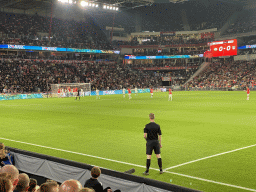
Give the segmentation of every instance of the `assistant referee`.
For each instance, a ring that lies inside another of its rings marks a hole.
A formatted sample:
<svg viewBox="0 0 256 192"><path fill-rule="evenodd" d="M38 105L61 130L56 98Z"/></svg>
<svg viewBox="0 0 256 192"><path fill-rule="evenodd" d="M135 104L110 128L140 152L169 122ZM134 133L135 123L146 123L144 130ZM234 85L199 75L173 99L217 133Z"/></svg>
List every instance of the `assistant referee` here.
<svg viewBox="0 0 256 192"><path fill-rule="evenodd" d="M150 167L152 151L154 150L155 153L157 158L158 158L158 163L160 171L160 175L161 174L163 173L162 166L162 161L160 153L160 148L162 148L161 141L161 134L162 136L161 130L159 125L154 122L155 117L156 116L152 113L149 114L150 123L147 124L144 129L144 137L147 142L146 147L147 160L146 165L146 171L142 174L149 175L149 167Z"/></svg>

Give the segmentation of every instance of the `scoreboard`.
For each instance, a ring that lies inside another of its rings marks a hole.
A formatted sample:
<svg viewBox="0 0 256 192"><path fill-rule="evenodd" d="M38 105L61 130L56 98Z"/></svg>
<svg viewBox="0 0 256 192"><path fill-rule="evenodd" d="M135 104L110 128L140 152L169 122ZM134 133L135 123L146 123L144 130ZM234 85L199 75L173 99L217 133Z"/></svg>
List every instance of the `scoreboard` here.
<svg viewBox="0 0 256 192"><path fill-rule="evenodd" d="M209 43L211 52L212 53L212 57L230 56L238 55L237 54L237 39L232 39L230 40L216 41Z"/></svg>

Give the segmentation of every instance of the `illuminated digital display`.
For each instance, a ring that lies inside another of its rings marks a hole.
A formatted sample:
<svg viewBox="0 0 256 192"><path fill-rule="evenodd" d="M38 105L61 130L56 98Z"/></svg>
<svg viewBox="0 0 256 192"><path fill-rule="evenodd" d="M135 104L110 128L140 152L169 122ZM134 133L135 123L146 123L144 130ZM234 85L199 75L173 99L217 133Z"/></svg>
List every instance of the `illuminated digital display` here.
<svg viewBox="0 0 256 192"><path fill-rule="evenodd" d="M212 57L230 56L238 55L237 54L237 39L230 39L232 40L216 41L209 43L211 52L212 53Z"/></svg>
<svg viewBox="0 0 256 192"><path fill-rule="evenodd" d="M120 54L120 51L109 50L105 50L87 49L82 49L70 48L52 47L45 47L35 46L19 45L1 44L0 45L0 49L13 49L30 50L45 51L49 51L54 52L52 51L61 52L73 52L90 53L107 53L111 54L115 53L116 54Z"/></svg>

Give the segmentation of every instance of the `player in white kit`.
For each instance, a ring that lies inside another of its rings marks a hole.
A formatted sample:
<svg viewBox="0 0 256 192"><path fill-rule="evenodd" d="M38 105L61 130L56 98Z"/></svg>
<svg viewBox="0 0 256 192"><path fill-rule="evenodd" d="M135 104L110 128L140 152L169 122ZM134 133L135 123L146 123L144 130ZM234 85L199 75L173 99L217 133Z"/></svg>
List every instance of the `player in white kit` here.
<svg viewBox="0 0 256 192"><path fill-rule="evenodd" d="M137 96L138 91L136 86L135 88L135 96Z"/></svg>
<svg viewBox="0 0 256 192"><path fill-rule="evenodd" d="M99 92L99 91L96 87L96 99L100 99Z"/></svg>
<svg viewBox="0 0 256 192"><path fill-rule="evenodd" d="M122 92L123 94L124 99L125 97L125 88L123 88Z"/></svg>

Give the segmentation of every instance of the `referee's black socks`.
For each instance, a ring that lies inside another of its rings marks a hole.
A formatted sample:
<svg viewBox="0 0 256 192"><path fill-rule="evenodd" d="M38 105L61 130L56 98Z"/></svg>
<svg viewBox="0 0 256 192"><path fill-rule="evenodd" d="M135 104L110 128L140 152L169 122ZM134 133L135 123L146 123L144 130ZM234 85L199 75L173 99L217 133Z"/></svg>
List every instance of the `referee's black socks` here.
<svg viewBox="0 0 256 192"><path fill-rule="evenodd" d="M149 168L151 163L151 159L147 159L146 169L147 167L146 172L150 171L149 170Z"/></svg>
<svg viewBox="0 0 256 192"><path fill-rule="evenodd" d="M162 159L160 158L158 158L158 163L160 170L161 172L162 170Z"/></svg>

